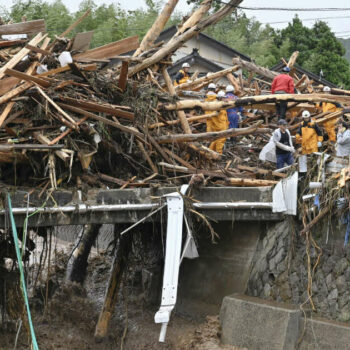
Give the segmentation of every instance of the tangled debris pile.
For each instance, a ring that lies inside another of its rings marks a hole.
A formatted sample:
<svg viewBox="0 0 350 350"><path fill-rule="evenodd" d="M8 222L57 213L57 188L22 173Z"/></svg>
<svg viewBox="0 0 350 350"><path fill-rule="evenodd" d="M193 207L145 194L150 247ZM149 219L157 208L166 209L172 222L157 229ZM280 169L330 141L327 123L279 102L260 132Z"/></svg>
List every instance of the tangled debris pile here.
<svg viewBox="0 0 350 350"><path fill-rule="evenodd" d="M259 164L258 153L269 138L269 133L276 125L273 102L281 100L295 101L290 110L290 123L292 131L296 129L302 107L314 110L313 104L301 104L305 102L333 101L349 103L347 92L337 91L337 95L306 94L296 95L264 95L275 73L249 62L234 59L234 67L174 87L167 71L171 61L171 56L184 42L231 12L240 1L232 1L216 12L205 17L212 3L207 0L179 27L176 34L166 43L154 43L173 10L167 5L139 46L137 37L132 37L91 50L77 51L76 47L85 49L79 38L67 39L67 35L87 16L88 12L51 43L46 34L38 33L28 42L24 40L2 41L0 77L2 81L0 95L1 112L0 119L0 153L2 181L9 185L21 185L55 189L59 186L132 187L186 183L192 174L203 174L205 183L246 186L262 186L274 184L286 174L274 172L271 164ZM246 118L242 122L241 128L209 133L202 132L206 119L215 115L219 109L244 105ZM234 85L240 99L228 102L202 102L197 91L224 75ZM235 137L235 145L227 144L224 156L205 147L205 143L223 137ZM299 77L295 74L296 85L300 90L315 91L306 76ZM11 25L31 33L35 23L29 22ZM236 78L232 73L241 68L250 71L249 78ZM334 117L334 115L318 115L322 122ZM297 56L296 52L287 64L292 68ZM197 99L182 98L190 90ZM115 66L107 65L111 58L120 60ZM137 48L132 56L124 55ZM253 80L253 73L258 74Z"/></svg>

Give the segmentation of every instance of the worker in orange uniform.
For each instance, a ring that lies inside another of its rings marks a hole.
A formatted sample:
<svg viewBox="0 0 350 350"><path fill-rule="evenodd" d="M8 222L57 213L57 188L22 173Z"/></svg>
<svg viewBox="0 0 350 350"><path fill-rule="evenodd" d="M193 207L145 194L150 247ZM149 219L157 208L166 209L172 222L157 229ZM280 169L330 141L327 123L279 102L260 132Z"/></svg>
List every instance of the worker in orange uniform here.
<svg viewBox="0 0 350 350"><path fill-rule="evenodd" d="M305 110L302 114L303 120L299 129L296 135L296 142L302 145L302 155L299 159L299 172L307 172L307 155L311 154L318 151L318 150L322 145L323 138L322 133L320 129L316 123L311 117L310 111Z"/></svg>
<svg viewBox="0 0 350 350"><path fill-rule="evenodd" d="M330 120L323 123L323 126L328 136L328 140L333 143L337 142L336 141L336 125L339 119L340 118L334 118ZM325 102L321 102L318 106L322 111L322 113L330 113L338 111L342 110L340 104L336 104ZM325 93L331 93L331 88L327 86L324 86L323 91Z"/></svg>
<svg viewBox="0 0 350 350"><path fill-rule="evenodd" d="M226 109L221 109L218 115L211 118L211 131L215 132L227 130L229 124ZM225 144L226 140L226 138L221 138L212 142L209 147L212 150L217 152L221 154L223 153L223 148ZM219 91L217 95L217 100L220 101L224 99L226 95L224 91Z"/></svg>
<svg viewBox="0 0 350 350"><path fill-rule="evenodd" d="M207 102L216 101L217 97L216 90L216 86L214 83L210 83L208 86L208 91L206 95L205 102ZM207 130L207 132L212 132L213 130L213 123L211 119L211 118L206 120ZM205 111L205 114L211 114L214 112L212 111Z"/></svg>
<svg viewBox="0 0 350 350"><path fill-rule="evenodd" d="M182 68L176 75L174 81L174 86L179 86L177 85L183 84L189 81L190 79L190 75L189 71L190 67L189 63L186 62L182 64Z"/></svg>
<svg viewBox="0 0 350 350"><path fill-rule="evenodd" d="M293 79L289 76L290 68L286 66L286 67L283 68L283 73L276 76L273 80L271 87L271 93L274 94L294 94L294 90L295 88ZM276 113L277 119L285 119L288 105L286 101L278 101L280 102L276 102Z"/></svg>

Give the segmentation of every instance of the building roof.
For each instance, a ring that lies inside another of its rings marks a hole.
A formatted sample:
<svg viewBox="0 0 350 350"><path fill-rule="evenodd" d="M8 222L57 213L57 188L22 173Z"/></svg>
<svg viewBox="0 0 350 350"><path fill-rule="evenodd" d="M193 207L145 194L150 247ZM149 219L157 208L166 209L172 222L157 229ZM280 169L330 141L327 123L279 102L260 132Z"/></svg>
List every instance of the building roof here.
<svg viewBox="0 0 350 350"><path fill-rule="evenodd" d="M320 77L313 73L307 70L296 64L295 63L294 67L300 74L304 74L310 78L317 83L324 85L326 85L332 88L337 88L337 85L334 84L330 82L325 79L320 79ZM282 60L279 63L274 66L269 69L280 73L285 65Z"/></svg>
<svg viewBox="0 0 350 350"><path fill-rule="evenodd" d="M174 76L179 70L181 68L182 64L186 62L190 64L191 65L197 64L207 69L212 72L216 72L222 70L223 68L219 65L199 55L198 50L199 49L193 49L192 53L184 57L173 63L173 64L168 70L170 76Z"/></svg>
<svg viewBox="0 0 350 350"><path fill-rule="evenodd" d="M221 52L233 56L242 58L242 59L250 62L252 61L250 57L243 54L238 51L219 41L201 32L197 34L199 39L200 40L207 43ZM175 34L177 30L176 26L172 26L167 29L163 31L162 31L157 40L157 42L161 41L165 41L169 39Z"/></svg>

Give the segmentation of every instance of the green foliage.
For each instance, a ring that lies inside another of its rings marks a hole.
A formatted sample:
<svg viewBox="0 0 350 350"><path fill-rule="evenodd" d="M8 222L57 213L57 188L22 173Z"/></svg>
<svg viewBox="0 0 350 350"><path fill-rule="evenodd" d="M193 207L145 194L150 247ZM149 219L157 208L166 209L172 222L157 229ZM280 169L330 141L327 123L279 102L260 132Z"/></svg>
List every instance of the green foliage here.
<svg viewBox="0 0 350 350"><path fill-rule="evenodd" d="M274 41L274 30L269 26L264 26L253 18L251 19L247 18L245 14L235 14L225 18L214 26L211 27L205 32L209 35L231 47L249 56L257 63L262 66L269 67L277 63L289 50L289 42L287 41L278 48Z"/></svg>
<svg viewBox="0 0 350 350"><path fill-rule="evenodd" d="M315 23L311 29L304 26L299 18L295 17L288 27L280 31L275 33L275 43L277 47L281 47L286 40L288 40L290 47L285 57L289 57L294 51L299 51L298 64L318 75L322 71L325 79L343 87L350 88L350 67L349 63L344 56L346 51L341 42L336 38L334 34L326 23L321 21Z"/></svg>

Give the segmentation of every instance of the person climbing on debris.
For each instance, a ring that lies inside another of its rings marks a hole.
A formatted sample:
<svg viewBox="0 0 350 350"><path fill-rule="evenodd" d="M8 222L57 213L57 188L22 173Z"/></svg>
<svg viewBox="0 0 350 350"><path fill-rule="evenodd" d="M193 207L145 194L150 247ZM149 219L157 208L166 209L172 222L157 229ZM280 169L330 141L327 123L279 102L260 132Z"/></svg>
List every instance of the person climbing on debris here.
<svg viewBox="0 0 350 350"><path fill-rule="evenodd" d="M212 132L214 132L223 131L228 129L228 122L227 113L225 109L221 109L218 115L213 117L209 120L208 119L207 123L210 122L210 128ZM217 152L221 154L223 153L223 148L225 144L226 140L226 138L221 138L211 142L209 148L212 150ZM217 100L222 101L225 97L225 92L223 91L219 91L217 95Z"/></svg>
<svg viewBox="0 0 350 350"><path fill-rule="evenodd" d="M307 160L306 156L313 153L318 151L318 150L322 145L323 138L321 130L316 123L314 119L312 119L309 111L305 110L302 114L303 120L299 129L296 134L296 142L302 145L302 155L299 159L299 171L305 173L303 172L307 172Z"/></svg>
<svg viewBox="0 0 350 350"><path fill-rule="evenodd" d="M338 124L337 135L336 156L341 157L348 157L350 154L350 131L349 129L350 125L348 124L343 121L339 123Z"/></svg>
<svg viewBox="0 0 350 350"><path fill-rule="evenodd" d="M293 94L295 88L293 79L289 76L290 68L286 66L286 67L283 68L283 73L280 74L274 78L271 87L271 93L274 94ZM285 119L287 110L287 106L288 106L286 101L278 101L280 102L276 102L276 114L278 119Z"/></svg>
<svg viewBox="0 0 350 350"><path fill-rule="evenodd" d="M176 75L174 81L174 86L179 86L177 85L183 84L189 81L190 79L190 75L189 71L190 67L189 63L186 62L182 64L182 68Z"/></svg>
<svg viewBox="0 0 350 350"><path fill-rule="evenodd" d="M239 126L240 118L243 112L243 107L236 107L228 109L227 108L227 113L229 124L229 128L238 128ZM227 85L226 90L226 101L230 101L238 99L238 98L234 93L234 87L231 85Z"/></svg>
<svg viewBox="0 0 350 350"><path fill-rule="evenodd" d="M286 164L288 166L294 164L294 159L293 154L295 150L293 146L291 135L287 127L287 122L283 119L279 119L278 124L279 128L274 131L273 136L273 140L276 146L277 169L283 168Z"/></svg>
<svg viewBox="0 0 350 350"><path fill-rule="evenodd" d="M216 90L216 86L214 83L210 83L208 86L208 91L206 95L205 102L209 102L214 101L217 99ZM207 119L206 122L207 128L207 132L211 132L215 130L212 130L212 124L213 126L211 119ZM205 111L205 114L211 114L214 112L212 111Z"/></svg>
<svg viewBox="0 0 350 350"><path fill-rule="evenodd" d="M329 142L335 143L336 141L336 125L339 119L340 118L334 118L334 119L324 122L322 126L323 126L327 134ZM322 102L317 105L318 109L323 113L330 113L339 111L342 109L340 104L336 103L334 103ZM331 88L327 86L324 86L323 91L325 93L331 93Z"/></svg>

